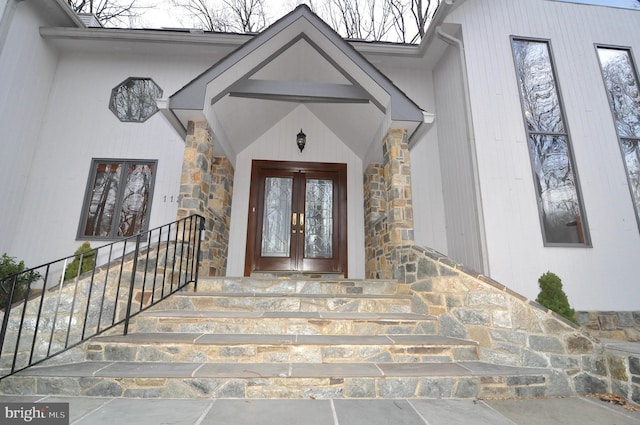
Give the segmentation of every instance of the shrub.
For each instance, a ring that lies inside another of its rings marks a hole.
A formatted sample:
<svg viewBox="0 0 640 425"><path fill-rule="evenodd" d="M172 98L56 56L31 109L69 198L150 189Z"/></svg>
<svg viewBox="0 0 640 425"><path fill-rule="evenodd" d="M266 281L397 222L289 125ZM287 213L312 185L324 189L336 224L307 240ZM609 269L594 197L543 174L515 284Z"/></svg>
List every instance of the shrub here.
<svg viewBox="0 0 640 425"><path fill-rule="evenodd" d="M0 309L5 309L8 298L14 279L9 277L29 269L25 266L24 261L16 262L14 257L10 257L5 252L0 259ZM28 285L42 277L38 272L31 271L20 275L15 280L16 285L14 293L13 303L24 299L27 295Z"/></svg>
<svg viewBox="0 0 640 425"><path fill-rule="evenodd" d="M575 315L575 310L570 307L566 293L562 290L562 283L560 278L552 272L547 272L539 278L540 293L538 295L536 301L545 307L557 313L563 317L576 324L578 324Z"/></svg>
<svg viewBox="0 0 640 425"><path fill-rule="evenodd" d="M64 280L65 281L76 278L78 275L78 270L80 267L80 275L90 271L94 267L96 252L93 251L89 243L85 241L75 252L75 258L67 267L65 271ZM79 263L82 256L82 264Z"/></svg>

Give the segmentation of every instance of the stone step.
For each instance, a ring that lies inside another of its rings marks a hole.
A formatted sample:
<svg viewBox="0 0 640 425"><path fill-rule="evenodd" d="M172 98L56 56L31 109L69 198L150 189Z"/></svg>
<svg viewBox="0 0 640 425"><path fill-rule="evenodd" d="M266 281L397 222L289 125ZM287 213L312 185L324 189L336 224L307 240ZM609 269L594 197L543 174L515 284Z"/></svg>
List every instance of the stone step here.
<svg viewBox="0 0 640 425"><path fill-rule="evenodd" d="M253 399L276 398L296 398L317 399L340 398L523 398L547 396L551 372L547 369L500 366L475 361L452 363L334 363L328 364L306 363L224 363L190 362L180 363L102 362L94 361L55 366L35 367L0 381L0 390L3 394L26 395L150 398L186 398L195 399L228 398Z"/></svg>
<svg viewBox="0 0 640 425"><path fill-rule="evenodd" d="M407 313L411 312L412 297L405 295L379 295L321 294L279 294L273 293L229 292L199 292L195 293L181 292L158 304L155 309L169 309L211 311L291 311L314 312L320 311L384 313Z"/></svg>
<svg viewBox="0 0 640 425"><path fill-rule="evenodd" d="M477 360L477 343L459 339L428 335L380 335L368 336L346 335L289 335L184 333L169 332L165 333L132 333L126 336L119 335L96 337L86 344L85 359L97 361L186 362L285 363L318 363L396 362L401 363L430 362L448 362Z"/></svg>
<svg viewBox="0 0 640 425"><path fill-rule="evenodd" d="M288 278L266 277L246 277L242 278L224 277L213 277L199 278L197 288L198 292L216 292L239 293L245 292L254 293L303 294L357 294L380 295L394 295L402 293L403 286L392 280L362 280L356 279L352 280L338 279L316 279L304 276L293 276Z"/></svg>
<svg viewBox="0 0 640 425"><path fill-rule="evenodd" d="M133 320L129 328L130 332L191 332L253 334L296 334L319 335L376 335L399 334L428 334L433 335L437 333L437 317L412 313L381 313L335 312L237 311L167 310L155 310L142 313Z"/></svg>

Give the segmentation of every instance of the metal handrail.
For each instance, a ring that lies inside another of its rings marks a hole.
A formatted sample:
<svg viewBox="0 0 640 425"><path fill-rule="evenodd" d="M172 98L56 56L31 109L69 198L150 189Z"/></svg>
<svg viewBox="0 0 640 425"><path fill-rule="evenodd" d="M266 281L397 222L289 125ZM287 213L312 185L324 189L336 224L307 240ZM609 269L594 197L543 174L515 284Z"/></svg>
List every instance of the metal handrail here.
<svg viewBox="0 0 640 425"><path fill-rule="evenodd" d="M73 255L10 275L0 283L0 290L6 294L6 304L0 307L4 309L0 331L0 380L51 358L81 344L91 338L123 324L121 334L127 335L131 318L192 283L196 289L200 259L201 237L204 233L205 219L199 215L191 216L85 252ZM77 274L70 278L65 276L69 262L79 261ZM92 268L83 271L85 261Z"/></svg>

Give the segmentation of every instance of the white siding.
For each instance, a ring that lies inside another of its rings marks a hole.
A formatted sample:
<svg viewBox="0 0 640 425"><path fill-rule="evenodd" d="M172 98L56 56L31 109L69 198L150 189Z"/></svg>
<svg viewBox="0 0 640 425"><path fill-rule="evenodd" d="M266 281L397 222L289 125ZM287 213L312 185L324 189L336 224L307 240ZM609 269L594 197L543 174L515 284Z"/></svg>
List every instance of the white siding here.
<svg viewBox="0 0 640 425"><path fill-rule="evenodd" d="M445 254L448 252L442 184L442 180L438 142L437 117L436 121L421 139L412 141L410 150L413 206L414 212L414 237L417 244L423 246L427 246ZM435 100L432 74L426 63L405 59L388 62L378 65L381 71L389 78L420 107L427 112L435 112Z"/></svg>
<svg viewBox="0 0 640 425"><path fill-rule="evenodd" d="M46 101L55 72L57 60L57 55L40 38L37 29L42 23L26 2L16 5L8 3L6 12L13 15L11 23L3 22L4 27L0 31L7 31L5 40L1 40L3 36L0 32L0 42L5 41L0 56L0 75L2 79L0 86L0 128L2 132L0 143L0 181L3 187L0 204L0 254L7 252L11 256L20 256L26 254L12 249L13 241L22 237L18 223L29 208L23 201L30 177L30 171L36 149L40 126L47 106ZM7 8L16 8L12 12Z"/></svg>
<svg viewBox="0 0 640 425"><path fill-rule="evenodd" d="M13 16L13 3L10 8L7 0L0 0L0 56L9 30L10 22Z"/></svg>
<svg viewBox="0 0 640 425"><path fill-rule="evenodd" d="M640 308L640 290L636 261L640 251L640 234L637 227L619 147L604 89L594 45L600 43L631 47L636 57L640 52L640 11L537 0L468 0L450 16L450 21L462 24L466 50L485 221L491 276L528 297L535 298L538 292L537 278L549 269L561 277L571 303L579 309L636 310ZM510 44L510 35L546 39L550 41L576 162L593 248L544 248L542 239L535 194Z"/></svg>
<svg viewBox="0 0 640 425"><path fill-rule="evenodd" d="M466 125L467 119L459 53L455 48L449 47L433 71L436 103L437 107L436 113L438 124L437 130L444 201L448 255L472 269L480 272L484 271L481 253L480 233L472 161L469 130Z"/></svg>
<svg viewBox="0 0 640 425"><path fill-rule="evenodd" d="M209 60L173 61L168 57L154 57L83 53L63 54L60 59L55 80L49 93L43 87L36 100L31 96L29 106L23 105L23 113L46 106L47 111L38 137L17 135L16 140L37 140L37 150L29 152L22 176L28 175L26 186L17 192L17 196L24 197L20 207L12 206L20 215L9 222L16 233L10 253L24 259L31 265L53 260L72 253L80 243L76 238L91 158L149 159L158 161L151 213L150 228L176 220L176 216L184 142L159 112L143 123L124 123L119 121L108 107L111 90L128 77L151 77L164 91L165 96L170 95L209 65ZM32 126L23 124L19 131L27 132ZM39 84L39 78L32 76L32 84ZM99 241L91 241L93 247L101 245ZM37 243L45 235L47 242ZM30 84L19 84L29 90ZM39 126L33 123L36 132Z"/></svg>
<svg viewBox="0 0 640 425"><path fill-rule="evenodd" d="M411 158L411 171L414 217L414 235L416 244L429 247L448 255L447 234L441 169L437 133L437 122L424 138L413 145L410 152Z"/></svg>
<svg viewBox="0 0 640 425"><path fill-rule="evenodd" d="M364 224L363 175L362 162L347 146L304 106L299 106L237 156L234 180L229 252L227 271L227 276L242 276L244 272L251 166L252 159L271 160L346 163L348 170L347 184L348 198L347 212L348 216L348 272L350 278L364 278ZM299 132L301 127L307 135L307 145L301 154L295 143L295 135Z"/></svg>

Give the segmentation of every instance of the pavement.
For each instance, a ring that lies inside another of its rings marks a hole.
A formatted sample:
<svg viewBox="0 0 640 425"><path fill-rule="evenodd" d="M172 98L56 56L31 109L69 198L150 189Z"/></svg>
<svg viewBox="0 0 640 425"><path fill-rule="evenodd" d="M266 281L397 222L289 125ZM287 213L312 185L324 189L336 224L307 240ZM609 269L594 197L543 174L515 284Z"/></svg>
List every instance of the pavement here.
<svg viewBox="0 0 640 425"><path fill-rule="evenodd" d="M14 402L69 403L70 424L121 425L300 425L512 425L574 425L640 425L640 412L631 412L621 407L591 398L561 398L518 400L480 400L366 399L301 400L281 399L256 400L234 399L201 400L167 399L84 398L80 397L40 397L0 396L0 403Z"/></svg>

